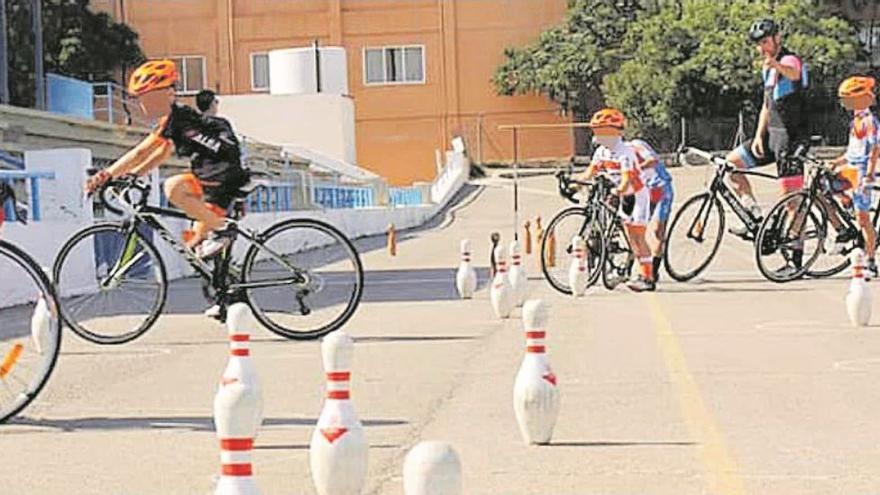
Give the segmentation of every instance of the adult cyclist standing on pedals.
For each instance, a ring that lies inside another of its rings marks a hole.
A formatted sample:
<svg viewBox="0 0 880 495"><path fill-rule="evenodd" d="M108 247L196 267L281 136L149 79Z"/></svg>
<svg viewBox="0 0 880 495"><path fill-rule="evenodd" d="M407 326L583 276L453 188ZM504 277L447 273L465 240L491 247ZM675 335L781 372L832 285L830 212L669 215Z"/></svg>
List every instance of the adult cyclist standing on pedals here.
<svg viewBox="0 0 880 495"><path fill-rule="evenodd" d="M175 152L182 157L190 157L192 171L170 177L165 181L164 190L169 202L197 221L193 237L187 241L187 246L193 249L197 256L204 258L217 254L230 243L226 228L225 213L241 186L249 182L249 173L241 166L241 153L238 141L227 120L204 116L194 109L176 102L175 87L178 77L177 67L170 59L145 62L133 72L127 89L139 102L148 119L157 121L157 125L147 138L108 167L100 171L88 180L85 188L87 192L92 193L110 180L126 174L144 175L162 164Z"/></svg>
<svg viewBox="0 0 880 495"><path fill-rule="evenodd" d="M804 181L802 160L791 158L798 146L809 146L808 110L806 106L805 92L808 82L806 66L798 55L784 47L778 25L773 19L762 19L752 25L748 34L749 40L755 44L763 60L761 73L763 82L764 98L754 138L746 141L725 157L738 167L748 169L776 162L782 195L802 189ZM763 216L746 175L732 174L731 179L744 205L759 219ZM750 233L746 227L730 228L731 233L749 239ZM795 251L792 262L799 266L803 253Z"/></svg>

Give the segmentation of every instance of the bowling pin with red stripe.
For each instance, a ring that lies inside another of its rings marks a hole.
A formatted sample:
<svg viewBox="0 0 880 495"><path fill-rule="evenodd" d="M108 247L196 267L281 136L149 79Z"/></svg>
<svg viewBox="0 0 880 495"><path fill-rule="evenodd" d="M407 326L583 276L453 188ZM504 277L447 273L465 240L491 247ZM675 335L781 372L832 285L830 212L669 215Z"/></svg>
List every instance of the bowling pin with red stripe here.
<svg viewBox="0 0 880 495"><path fill-rule="evenodd" d="M574 235L571 241L572 253L571 263L569 267L568 279L571 290L574 297L579 297L583 296L586 290L588 280L588 276L586 264L586 244L583 238L578 235Z"/></svg>
<svg viewBox="0 0 880 495"><path fill-rule="evenodd" d="M235 303L228 308L227 321L230 344L230 356L222 376L220 385L214 399L214 419L217 435L220 440L222 473L215 490L215 495L256 495L260 493L253 478L251 465L253 442L262 421L263 403L261 389L250 356L249 342L255 323L249 307L244 303Z"/></svg>
<svg viewBox="0 0 880 495"><path fill-rule="evenodd" d="M526 352L514 384L513 397L514 410L525 444L546 444L550 442L560 407L560 400L556 376L551 369L544 342L546 337L546 328L548 317L547 306L540 300L528 300L523 307L523 319L526 336Z"/></svg>
<svg viewBox="0 0 880 495"><path fill-rule="evenodd" d="M512 294L507 272L507 266L505 252L502 246L497 246L494 251L497 269L490 291L490 300L494 312L497 317L504 319L509 318L514 306L513 294Z"/></svg>
<svg viewBox="0 0 880 495"><path fill-rule="evenodd" d="M872 298L871 291L864 277L864 252L860 249L856 249L851 255L853 269L851 281L846 298L846 306L848 315L853 326L867 326L870 320L872 311Z"/></svg>
<svg viewBox="0 0 880 495"><path fill-rule="evenodd" d="M354 343L349 335L341 331L336 331L324 337L321 347L323 361L327 382L327 394L323 409L311 438L309 454L312 478L318 495L359 495L363 487L367 471L368 447L362 425L356 413L350 398L350 382Z"/></svg>
<svg viewBox="0 0 880 495"><path fill-rule="evenodd" d="M518 241L515 240L510 243L509 251L511 258L511 265L509 273L509 280L515 306L520 307L524 304L527 296L528 281L527 276L521 262L521 253Z"/></svg>
<svg viewBox="0 0 880 495"><path fill-rule="evenodd" d="M466 239L461 241L460 247L461 257L461 262L456 275L456 287L459 294L462 299L468 299L472 298L477 286L477 278L475 270L471 264L470 241Z"/></svg>

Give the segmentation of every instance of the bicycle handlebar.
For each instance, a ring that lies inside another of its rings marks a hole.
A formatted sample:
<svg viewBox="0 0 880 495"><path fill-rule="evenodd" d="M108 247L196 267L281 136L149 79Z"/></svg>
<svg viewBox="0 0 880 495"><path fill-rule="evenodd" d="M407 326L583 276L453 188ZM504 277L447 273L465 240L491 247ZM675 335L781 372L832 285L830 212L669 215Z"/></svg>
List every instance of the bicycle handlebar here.
<svg viewBox="0 0 880 495"><path fill-rule="evenodd" d="M139 176L129 174L110 180L100 187L96 194L100 203L110 212L120 215L125 215L123 209L114 206L108 197L108 193L112 193L123 202L134 208L138 208L146 204L151 188L150 184L140 179ZM132 196L133 191L137 191L138 197Z"/></svg>

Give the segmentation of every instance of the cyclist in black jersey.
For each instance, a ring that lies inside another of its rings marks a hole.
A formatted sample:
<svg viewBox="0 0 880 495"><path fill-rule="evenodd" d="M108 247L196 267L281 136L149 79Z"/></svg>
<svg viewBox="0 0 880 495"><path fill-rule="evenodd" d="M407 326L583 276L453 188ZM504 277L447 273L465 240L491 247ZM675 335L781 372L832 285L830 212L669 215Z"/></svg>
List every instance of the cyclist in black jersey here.
<svg viewBox="0 0 880 495"><path fill-rule="evenodd" d="M170 202L198 221L194 236L188 243L200 257L208 257L221 251L229 242L224 230L226 210L242 186L249 181L249 173L242 167L240 146L229 122L222 118L205 116L194 109L176 102L174 87L177 77L177 68L171 60L146 62L133 73L129 85L129 92L138 97L147 117L159 120L155 130L143 141L109 167L92 177L86 185L87 191L92 192L112 178L128 173L143 175L160 165L175 152L180 156L191 158L191 172L168 177L165 182L165 193Z"/></svg>

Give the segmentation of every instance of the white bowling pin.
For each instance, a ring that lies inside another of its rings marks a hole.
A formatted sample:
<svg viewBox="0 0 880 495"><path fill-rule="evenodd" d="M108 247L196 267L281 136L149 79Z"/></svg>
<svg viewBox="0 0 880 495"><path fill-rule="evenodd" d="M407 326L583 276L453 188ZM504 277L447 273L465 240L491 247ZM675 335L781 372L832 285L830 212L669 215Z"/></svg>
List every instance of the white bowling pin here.
<svg viewBox="0 0 880 495"><path fill-rule="evenodd" d="M509 250L511 258L511 265L508 276L514 301L515 306L519 307L523 305L527 296L528 282L527 276L521 262L521 253L518 241L514 240L510 244Z"/></svg>
<svg viewBox="0 0 880 495"><path fill-rule="evenodd" d="M490 299L495 315L499 318L505 319L509 317L513 309L514 303L508 278L507 271L506 257L502 246L497 246L494 251L497 269L490 291Z"/></svg>
<svg viewBox="0 0 880 495"><path fill-rule="evenodd" d="M318 495L359 495L366 479L368 459L368 446L362 426L350 398L350 377L354 343L350 336L341 331L336 331L324 337L321 347L327 382L327 396L316 426L311 437L309 455L312 478Z"/></svg>
<svg viewBox="0 0 880 495"><path fill-rule="evenodd" d="M872 309L872 300L871 291L864 277L864 252L859 249L854 251L851 257L853 266L852 277L848 292L846 298L846 305L849 318L853 326L867 326L870 320Z"/></svg>
<svg viewBox="0 0 880 495"><path fill-rule="evenodd" d="M443 442L430 441L428 442L421 442L411 449L404 460L403 475L404 495L462 495L461 463L456 452L450 444Z"/></svg>
<svg viewBox="0 0 880 495"><path fill-rule="evenodd" d="M462 299L468 299L472 298L477 286L477 278L475 270L471 264L470 242L467 240L462 240L460 245L461 261L456 276L456 287L459 294Z"/></svg>
<svg viewBox="0 0 880 495"><path fill-rule="evenodd" d="M34 346L38 353L42 355L45 352L50 352L51 343L50 339L51 335L52 315L48 308L46 300L42 293L41 293L35 307L31 320L31 335Z"/></svg>
<svg viewBox="0 0 880 495"><path fill-rule="evenodd" d="M548 311L542 300L528 300L523 307L523 320L526 336L526 352L515 380L513 394L513 404L516 417L523 438L526 444L546 444L550 442L560 407L560 400L556 376L551 369L544 344Z"/></svg>
<svg viewBox="0 0 880 495"><path fill-rule="evenodd" d="M588 279L586 263L586 244L583 238L576 234L571 240L572 254L568 275L568 281L574 297L580 297L584 295Z"/></svg>
<svg viewBox="0 0 880 495"><path fill-rule="evenodd" d="M244 303L236 303L229 307L227 315L227 325L230 343L230 356L221 379L220 385L214 399L213 413L217 435L220 440L222 472L214 493L218 495L256 495L260 494L252 475L251 454L254 440L262 420L263 403L261 390L250 355L249 342L255 323L249 307Z"/></svg>

